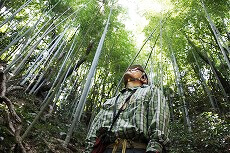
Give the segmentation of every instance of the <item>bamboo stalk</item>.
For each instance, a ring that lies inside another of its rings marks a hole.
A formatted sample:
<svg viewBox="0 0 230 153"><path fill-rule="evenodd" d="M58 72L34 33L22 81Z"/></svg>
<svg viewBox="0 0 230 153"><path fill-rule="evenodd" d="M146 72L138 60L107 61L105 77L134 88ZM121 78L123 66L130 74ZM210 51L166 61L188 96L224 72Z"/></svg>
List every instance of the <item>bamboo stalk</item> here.
<svg viewBox="0 0 230 153"><path fill-rule="evenodd" d="M66 147L70 140L70 138L72 134L73 130L76 125L76 123L80 121L81 115L85 104L86 98L88 94L90 87L91 81L95 73L95 72L99 58L102 48L105 38L107 32L110 19L110 17L112 13L112 7L110 10L110 14L109 14L105 28L99 43L98 46L97 50L95 54L94 60L93 61L88 75L86 81L83 91L83 92L80 99L77 109L74 115L74 119L73 120L70 128L67 134L65 141L63 145Z"/></svg>
<svg viewBox="0 0 230 153"><path fill-rule="evenodd" d="M214 101L213 97L210 95L212 95L210 90L206 83L202 73L196 57L192 49L192 53L194 58L199 71L199 75L205 91L206 91L207 94L209 98L209 100L213 109L214 109L214 111L218 112L216 107Z"/></svg>
<svg viewBox="0 0 230 153"><path fill-rule="evenodd" d="M180 82L181 82L180 74L178 66L176 60L173 50L171 48L171 55L173 66L175 76L176 80L177 87L178 93L180 96L180 101L182 101L183 107L184 116L186 121L186 124L188 128L189 133L190 132L192 132L191 123L188 112L187 104L186 103L184 93L182 86Z"/></svg>
<svg viewBox="0 0 230 153"><path fill-rule="evenodd" d="M227 55L226 54L223 47L220 42L219 39L219 37L217 31L218 31L211 19L208 13L204 3L203 0L200 0L201 3L205 13L210 25L215 37L216 37L217 42L220 49L224 57L224 61L225 60L227 64L229 69L230 69L230 62ZM228 49L229 53L230 53L230 52Z"/></svg>

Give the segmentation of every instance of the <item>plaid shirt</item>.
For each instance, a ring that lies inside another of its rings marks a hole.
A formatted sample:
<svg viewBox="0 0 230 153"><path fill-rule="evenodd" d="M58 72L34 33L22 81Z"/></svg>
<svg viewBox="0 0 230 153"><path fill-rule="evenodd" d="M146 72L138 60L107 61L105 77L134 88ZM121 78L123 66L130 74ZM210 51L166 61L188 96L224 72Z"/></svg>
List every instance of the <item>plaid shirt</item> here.
<svg viewBox="0 0 230 153"><path fill-rule="evenodd" d="M146 143L147 145L146 152L150 151L157 152L162 152L163 145L164 145L169 141L168 137L169 129L169 109L165 99L162 93L159 89L155 88L154 89L150 86L144 85L143 86L130 89L126 89L122 90L117 100L116 113L125 101L127 97L131 94L132 90L137 90L131 97L125 109L121 113L115 123L112 129L112 135L110 138L111 142L114 142L118 138L126 139L131 140L135 142ZM114 98L109 99L103 104L103 108L97 115L92 123L90 128L86 139L87 145L85 152L90 153L92 150L96 139L100 134L101 129L109 129L112 123L113 118L114 114L114 109L116 97L112 97Z"/></svg>

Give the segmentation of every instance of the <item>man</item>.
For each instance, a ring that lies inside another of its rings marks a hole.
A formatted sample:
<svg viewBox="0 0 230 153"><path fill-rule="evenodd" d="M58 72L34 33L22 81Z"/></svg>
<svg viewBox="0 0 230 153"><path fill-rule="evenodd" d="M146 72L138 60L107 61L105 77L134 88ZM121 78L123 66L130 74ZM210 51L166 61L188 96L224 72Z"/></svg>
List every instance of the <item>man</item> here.
<svg viewBox="0 0 230 153"><path fill-rule="evenodd" d="M133 65L128 68L127 72L125 72L124 77L125 89L122 90L119 95L108 100L104 103L103 108L97 115L94 120L92 124L86 139L87 143L86 153L91 153L94 147L97 138L105 132L111 129L109 138L109 142L104 153L113 153L117 152L128 153L161 153L168 140L169 109L164 97L161 91L148 85L148 79L146 74L143 68L139 65ZM121 110L120 114L111 127L114 116Z"/></svg>

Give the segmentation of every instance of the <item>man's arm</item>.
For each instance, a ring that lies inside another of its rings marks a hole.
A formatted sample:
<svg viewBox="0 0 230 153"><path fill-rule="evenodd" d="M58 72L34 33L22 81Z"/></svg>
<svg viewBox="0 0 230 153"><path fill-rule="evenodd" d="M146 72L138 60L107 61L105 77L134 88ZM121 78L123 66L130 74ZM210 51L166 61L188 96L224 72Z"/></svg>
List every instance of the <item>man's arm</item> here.
<svg viewBox="0 0 230 153"><path fill-rule="evenodd" d="M153 93L152 91L151 99L149 105L149 109L148 120L150 124L149 125L148 129L149 135L149 139L150 139L148 144L146 150L147 153L161 153L164 146L165 145L168 143L169 139L168 140L169 128L169 108L165 98L163 95L163 93L158 89L154 89Z"/></svg>
<svg viewBox="0 0 230 153"><path fill-rule="evenodd" d="M91 153L93 149L93 147L96 141L97 135L96 133L97 131L101 126L101 120L104 113L104 110L101 110L96 116L93 121L88 132L86 139L86 148L85 153Z"/></svg>

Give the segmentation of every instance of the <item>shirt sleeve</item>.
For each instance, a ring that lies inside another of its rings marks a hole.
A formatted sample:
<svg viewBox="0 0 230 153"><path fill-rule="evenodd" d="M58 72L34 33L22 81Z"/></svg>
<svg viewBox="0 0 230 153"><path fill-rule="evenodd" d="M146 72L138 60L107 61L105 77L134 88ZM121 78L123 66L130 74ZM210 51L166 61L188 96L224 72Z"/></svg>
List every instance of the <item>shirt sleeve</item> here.
<svg viewBox="0 0 230 153"><path fill-rule="evenodd" d="M93 121L88 132L86 139L86 146L85 153L91 153L93 149L93 147L96 141L97 136L97 132L98 130L101 126L101 122L102 122L101 120L104 113L104 112L103 108L96 116Z"/></svg>
<svg viewBox="0 0 230 153"><path fill-rule="evenodd" d="M147 145L146 152L159 152L161 153L163 148L169 141L168 137L169 133L169 117L170 119L169 112L169 108L165 98L163 95L162 91L158 90L160 89L154 88L156 89L150 90L152 91L151 93L149 105L148 122L151 124L147 125L148 129L149 141Z"/></svg>

